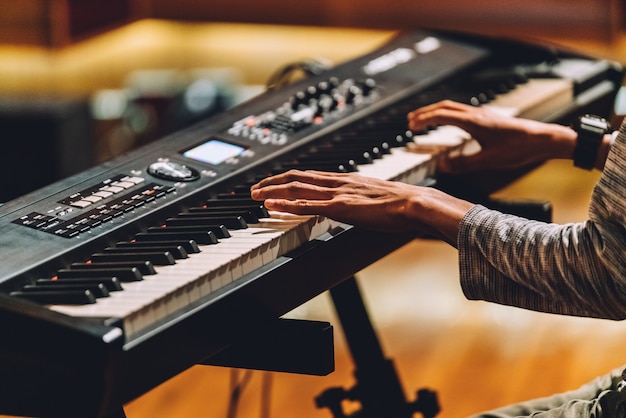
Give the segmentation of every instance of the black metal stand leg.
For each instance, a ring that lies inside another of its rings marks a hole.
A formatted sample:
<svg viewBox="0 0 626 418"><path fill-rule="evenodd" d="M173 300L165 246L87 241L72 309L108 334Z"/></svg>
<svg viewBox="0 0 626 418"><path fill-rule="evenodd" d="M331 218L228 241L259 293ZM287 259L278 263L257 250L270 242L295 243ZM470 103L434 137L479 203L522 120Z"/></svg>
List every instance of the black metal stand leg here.
<svg viewBox="0 0 626 418"><path fill-rule="evenodd" d="M410 418L417 412L421 412L425 418L432 418L440 411L435 393L425 389L418 391L418 399L413 402L407 402L392 360L385 358L384 354L375 331L371 323L356 280L352 277L329 291L334 304L356 367L355 372L356 384L352 389L332 388L324 392L316 399L318 407L328 407L336 418L346 417L341 406L342 400L354 400L360 402L362 409L351 415L351 417L370 418L385 416L391 416L399 418Z"/></svg>
<svg viewBox="0 0 626 418"><path fill-rule="evenodd" d="M120 408L118 411L107 416L106 418L126 418L126 416L123 407L120 407Z"/></svg>

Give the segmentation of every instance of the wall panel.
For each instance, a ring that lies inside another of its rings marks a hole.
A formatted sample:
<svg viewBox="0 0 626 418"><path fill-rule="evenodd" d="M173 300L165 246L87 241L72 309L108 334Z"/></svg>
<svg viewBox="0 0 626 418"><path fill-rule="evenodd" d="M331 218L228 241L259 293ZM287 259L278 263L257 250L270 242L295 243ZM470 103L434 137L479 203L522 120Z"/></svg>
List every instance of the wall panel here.
<svg viewBox="0 0 626 418"><path fill-rule="evenodd" d="M624 22L623 0L372 0L105 0L0 0L0 43L52 46L63 46L137 19L152 18L188 21L257 23L371 28L376 29L398 29L420 27L430 27L511 36L584 38L598 41L612 41Z"/></svg>

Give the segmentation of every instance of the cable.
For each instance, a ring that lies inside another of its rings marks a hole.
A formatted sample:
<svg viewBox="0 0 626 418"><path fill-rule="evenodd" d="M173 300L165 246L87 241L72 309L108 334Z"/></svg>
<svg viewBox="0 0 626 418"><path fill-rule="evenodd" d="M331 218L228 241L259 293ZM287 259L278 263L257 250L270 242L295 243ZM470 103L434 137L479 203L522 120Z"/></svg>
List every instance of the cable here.
<svg viewBox="0 0 626 418"><path fill-rule="evenodd" d="M299 73L308 76L321 74L322 72L326 71L331 67L328 63L322 60L314 59L306 59L308 60L299 61L288 64L278 69L275 73L271 75L266 84L266 88L269 89L279 88L291 83L293 78Z"/></svg>
<svg viewBox="0 0 626 418"><path fill-rule="evenodd" d="M239 369L232 368L230 376L231 376L230 383L231 381L231 394L229 402L227 414L227 418L236 418L239 401L243 392L250 380L252 376L252 370L246 370L243 376L239 380Z"/></svg>

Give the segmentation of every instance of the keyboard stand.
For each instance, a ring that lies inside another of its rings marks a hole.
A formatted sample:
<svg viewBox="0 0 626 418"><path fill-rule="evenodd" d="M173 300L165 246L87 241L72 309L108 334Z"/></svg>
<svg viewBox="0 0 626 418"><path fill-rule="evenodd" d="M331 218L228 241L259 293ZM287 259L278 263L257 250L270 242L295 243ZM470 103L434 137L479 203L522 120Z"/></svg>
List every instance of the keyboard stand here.
<svg viewBox="0 0 626 418"><path fill-rule="evenodd" d="M350 415L350 417L369 418L388 416L399 418L410 418L417 412L421 412L424 418L434 418L440 410L435 392L425 389L418 390L416 401L407 402L399 379L392 360L385 357L375 331L370 320L355 277L352 277L331 289L330 293L356 367L354 374L357 382L350 390L339 387L329 388L316 398L316 403L319 408L329 408L335 418L344 418L349 416L344 413L341 403L345 400L358 401L362 409Z"/></svg>
<svg viewBox="0 0 626 418"><path fill-rule="evenodd" d="M110 415L109 415L105 418L126 418L126 416L123 408L121 407L119 411Z"/></svg>
<svg viewBox="0 0 626 418"><path fill-rule="evenodd" d="M285 372L311 375L324 376L334 371L334 349L333 328L330 323L310 320L285 319L281 318L253 333L248 335L225 350L207 359L199 364L269 371Z"/></svg>

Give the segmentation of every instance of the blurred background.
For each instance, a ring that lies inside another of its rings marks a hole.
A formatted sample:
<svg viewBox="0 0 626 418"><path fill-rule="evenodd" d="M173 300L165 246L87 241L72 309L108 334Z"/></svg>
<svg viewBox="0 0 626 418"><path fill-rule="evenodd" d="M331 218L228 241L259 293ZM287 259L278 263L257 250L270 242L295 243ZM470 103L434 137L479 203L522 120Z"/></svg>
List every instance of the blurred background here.
<svg viewBox="0 0 626 418"><path fill-rule="evenodd" d="M207 116L225 109L261 91L272 73L288 63L303 59L319 59L335 64L360 55L379 45L399 30L418 27L430 27L537 40L558 41L595 54L619 59L616 44L624 21L621 0L521 1L498 2L491 0L464 2L454 0L420 1L398 0L391 5L378 1L296 1L274 0L255 2L245 0L213 1L183 0L20 0L0 0L0 125L5 163L0 166L0 202L9 200L57 179L62 178ZM38 170L24 170L25 165Z"/></svg>
<svg viewBox="0 0 626 418"><path fill-rule="evenodd" d="M399 30L414 28L440 28L555 44L626 64L623 0L489 0L471 1L449 0L394 1L354 0L211 0L0 0L0 150L4 160L0 167L0 202L11 200L233 106L263 91L272 73L290 62L313 58L333 65L361 55L390 39ZM626 329L623 323L552 316L465 300L459 290L455 251L440 242L417 240L360 273L359 280L386 353L393 358L410 399L421 386L437 390L443 407L441 417L460 417L487 408L571 388L626 361ZM327 377L315 377L240 371L208 366L196 366L126 406L127 417L331 417L329 411L317 409L313 399L328 387L353 385L351 360L338 325L336 329L336 371ZM552 201L555 222L575 222L586 218L586 206L597 174L571 169L571 163L550 162L499 193L501 197ZM322 295L289 315L337 322L327 295ZM232 408L232 393L237 384L242 390L235 413Z"/></svg>

